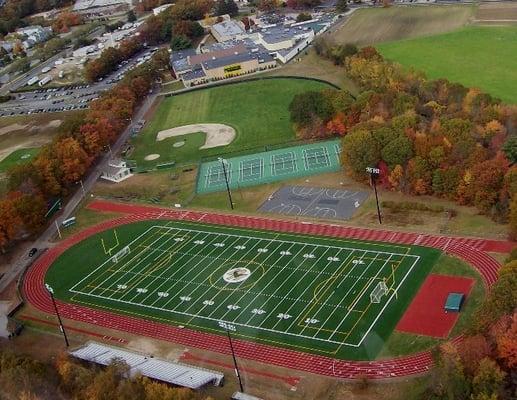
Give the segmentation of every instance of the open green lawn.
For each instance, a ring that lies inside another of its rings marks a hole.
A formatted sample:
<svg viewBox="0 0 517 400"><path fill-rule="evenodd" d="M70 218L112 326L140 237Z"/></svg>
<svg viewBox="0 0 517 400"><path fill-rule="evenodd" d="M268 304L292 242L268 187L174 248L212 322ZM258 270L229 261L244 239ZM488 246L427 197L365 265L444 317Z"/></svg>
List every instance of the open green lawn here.
<svg viewBox="0 0 517 400"><path fill-rule="evenodd" d="M117 227L117 235L111 230L92 236L68 250L58 259L47 273L46 280L54 289L58 298L69 302L134 315L224 335L227 326L237 336L251 340L346 359L374 359L423 281L440 256L441 252L429 248L281 233L185 222L153 220ZM371 294L384 281L387 290L376 303L371 301Z"/></svg>
<svg viewBox="0 0 517 400"><path fill-rule="evenodd" d="M16 165L20 165L24 164L28 162L37 155L40 149L38 148L30 148L26 149L20 149L15 151L10 154L0 162L0 172L5 172Z"/></svg>
<svg viewBox="0 0 517 400"><path fill-rule="evenodd" d="M380 44L377 47L384 56L405 66L424 71L429 78L446 78L451 81L461 83L468 87L477 87L490 94L508 103L517 103L517 37L517 26L512 27L468 27L455 32L428 37Z"/></svg>
<svg viewBox="0 0 517 400"><path fill-rule="evenodd" d="M155 165L172 161L179 163L197 161L202 157L290 141L296 138L290 119L288 108L294 95L310 90L320 90L331 87L322 83L306 80L284 78L286 79L271 79L246 82L200 90L163 99L151 120L141 133L133 140L134 150L129 158L136 160L139 167L151 167ZM229 125L236 129L238 137L229 145L211 149L199 150L199 146L203 144L205 134L201 133L179 137L170 138L160 142L156 142L157 133L162 130L196 123L220 123ZM150 154L159 154L160 158L154 161L145 161L144 157ZM175 148L172 143L186 139L186 143L183 147Z"/></svg>

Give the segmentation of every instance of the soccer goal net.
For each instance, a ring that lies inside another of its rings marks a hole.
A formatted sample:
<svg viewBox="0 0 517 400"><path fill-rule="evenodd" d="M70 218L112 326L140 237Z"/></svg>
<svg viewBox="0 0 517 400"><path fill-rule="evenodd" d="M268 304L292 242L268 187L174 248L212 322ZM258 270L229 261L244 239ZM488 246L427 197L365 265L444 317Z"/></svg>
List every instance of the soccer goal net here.
<svg viewBox="0 0 517 400"><path fill-rule="evenodd" d="M384 281L380 281L374 288L370 294L371 303L380 303L382 296L386 295L387 291L388 293L388 288L385 282Z"/></svg>
<svg viewBox="0 0 517 400"><path fill-rule="evenodd" d="M116 263L125 256L130 253L130 249L129 246L126 246L118 252L113 256L112 255L112 260L115 264Z"/></svg>

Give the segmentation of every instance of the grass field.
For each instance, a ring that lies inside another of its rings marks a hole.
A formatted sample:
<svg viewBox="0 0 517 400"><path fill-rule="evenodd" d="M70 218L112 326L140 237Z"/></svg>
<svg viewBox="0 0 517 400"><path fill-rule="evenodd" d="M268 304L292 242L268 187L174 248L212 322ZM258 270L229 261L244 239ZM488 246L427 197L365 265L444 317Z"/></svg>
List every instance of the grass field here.
<svg viewBox="0 0 517 400"><path fill-rule="evenodd" d="M437 34L455 30L466 25L476 10L474 6L398 6L386 8L380 8L362 9L355 11L345 23L332 30L330 38L338 43L354 43L361 46L370 45L385 42Z"/></svg>
<svg viewBox="0 0 517 400"><path fill-rule="evenodd" d="M227 326L238 337L342 358L374 359L422 282L439 257L440 251L416 246L409 247L386 244L277 233L200 224L154 220L118 227L116 236L112 230L91 237L65 252L47 272L46 281L54 287L57 297L74 303L92 306L222 334ZM371 293L383 281L388 289L378 303L371 302ZM113 260L124 248L130 252ZM76 259L85 259L85 253L89 259L77 264Z"/></svg>
<svg viewBox="0 0 517 400"><path fill-rule="evenodd" d="M477 87L490 94L508 103L517 103L517 93L515 89L517 82L517 26L512 27L468 27L455 32L423 38L381 44L377 46L384 56L405 66L424 71L429 78L446 78L454 82L458 82L469 87Z"/></svg>
<svg viewBox="0 0 517 400"><path fill-rule="evenodd" d="M7 156L7 157L0 161L0 173L5 172L12 167L16 165L22 165L28 162L38 154L40 148L29 148L25 149L20 149L13 152Z"/></svg>
<svg viewBox="0 0 517 400"><path fill-rule="evenodd" d="M198 160L202 157L259 146L281 143L295 139L295 135L290 120L288 108L294 95L310 90L319 90L330 87L325 84L308 80L288 79L272 79L238 83L220 87L216 87L165 98L158 107L152 119L139 136L133 140L134 150L130 157L138 162L138 166L149 167L154 165L172 161L179 163ZM205 134L201 133L171 138L156 143L156 136L159 131L171 128L196 123L222 123L235 127L238 137L229 145L211 149L199 150L199 146L204 143ZM145 161L144 156L155 153L160 154L160 158L154 161ZM176 148L172 146L174 142L187 139L183 147Z"/></svg>

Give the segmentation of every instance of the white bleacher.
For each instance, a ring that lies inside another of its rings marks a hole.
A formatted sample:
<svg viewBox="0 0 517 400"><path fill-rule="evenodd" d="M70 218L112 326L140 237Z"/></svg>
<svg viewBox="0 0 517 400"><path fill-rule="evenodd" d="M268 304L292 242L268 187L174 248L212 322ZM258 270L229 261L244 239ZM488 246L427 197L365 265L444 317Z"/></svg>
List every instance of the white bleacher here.
<svg viewBox="0 0 517 400"><path fill-rule="evenodd" d="M197 389L207 384L211 383L216 386L221 385L224 375L219 372L147 356L134 352L128 351L94 342L88 342L85 346L70 352L71 356L87 361L103 365L109 365L115 358L124 361L130 368L130 375L133 376L137 374L175 385L193 389Z"/></svg>

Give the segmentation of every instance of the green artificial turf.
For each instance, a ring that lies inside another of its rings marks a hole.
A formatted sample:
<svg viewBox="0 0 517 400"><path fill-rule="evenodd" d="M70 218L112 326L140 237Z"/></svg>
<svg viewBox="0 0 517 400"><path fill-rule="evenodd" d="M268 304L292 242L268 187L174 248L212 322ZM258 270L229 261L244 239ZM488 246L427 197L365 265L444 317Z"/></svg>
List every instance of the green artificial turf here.
<svg viewBox="0 0 517 400"><path fill-rule="evenodd" d="M440 255L438 250L415 246L408 247L389 244L251 230L203 224L154 220L126 225L116 229L117 235L111 230L92 236L68 250L55 261L45 279L54 289L58 298L71 302L220 334L226 332L219 325L220 320L235 327L235 336L259 342L346 359L375 359L411 300ZM250 269L251 275L241 283L227 283L223 278L225 272L238 267ZM384 279L391 290L377 303L370 302L370 293ZM122 250L128 245L131 252L115 262L110 258Z"/></svg>
<svg viewBox="0 0 517 400"><path fill-rule="evenodd" d="M218 87L209 88L165 98L160 104L151 120L137 137L132 140L135 149L129 158L136 160L138 167L149 168L156 165L173 161L178 163L199 161L202 157L209 156L287 142L295 139L295 134L290 120L289 105L295 95L311 90L321 90L332 86L311 80L280 78L237 83ZM205 134L201 133L179 137L174 137L158 142L156 140L157 133L163 130L198 123L215 123L226 124L237 130L237 137L232 143L226 146L210 149L198 150L204 142ZM144 157L150 154L160 154L160 159L145 162ZM186 140L185 145L178 148L173 147L174 142Z"/></svg>
<svg viewBox="0 0 517 400"><path fill-rule="evenodd" d="M508 103L517 103L517 37L517 27L469 27L450 33L421 38L378 44L377 47L386 58L397 62L405 66L424 71L430 79L445 78L453 82L458 82L468 87L476 87Z"/></svg>
<svg viewBox="0 0 517 400"><path fill-rule="evenodd" d="M15 151L10 154L0 162L0 172L5 172L11 168L17 165L22 165L27 163L37 155L41 148L28 148L26 149L19 149Z"/></svg>

